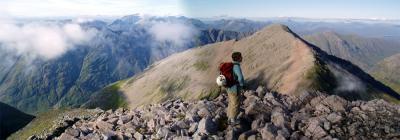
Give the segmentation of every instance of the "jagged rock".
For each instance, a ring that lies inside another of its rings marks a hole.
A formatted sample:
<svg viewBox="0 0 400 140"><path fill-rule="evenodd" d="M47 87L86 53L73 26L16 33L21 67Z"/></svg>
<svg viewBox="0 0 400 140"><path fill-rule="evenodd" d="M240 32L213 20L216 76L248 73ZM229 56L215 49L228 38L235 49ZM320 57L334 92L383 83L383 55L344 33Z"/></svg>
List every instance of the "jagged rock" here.
<svg viewBox="0 0 400 140"><path fill-rule="evenodd" d="M149 119L151 120L147 122L147 127L148 127L150 131L154 131L156 126L156 121L153 119Z"/></svg>
<svg viewBox="0 0 400 140"><path fill-rule="evenodd" d="M256 130L264 126L261 125L263 125L262 123L263 121L259 118L255 120L254 119L251 125L252 130Z"/></svg>
<svg viewBox="0 0 400 140"><path fill-rule="evenodd" d="M66 129L64 133L68 134L74 137L79 137L80 131L75 129L69 128L67 129Z"/></svg>
<svg viewBox="0 0 400 140"><path fill-rule="evenodd" d="M190 127L188 122L181 120L182 121L178 121L174 123L171 127L171 130L175 130L174 131L176 130L187 129Z"/></svg>
<svg viewBox="0 0 400 140"><path fill-rule="evenodd" d="M79 138L81 139L93 140L97 140L100 139L100 136L95 133L91 133L85 136Z"/></svg>
<svg viewBox="0 0 400 140"><path fill-rule="evenodd" d="M263 129L262 127L260 134L261 132L262 139L269 139L267 140L274 139L276 137L276 133L277 129L273 124L267 123Z"/></svg>
<svg viewBox="0 0 400 140"><path fill-rule="evenodd" d="M313 114L318 114L316 115L330 113L331 111L326 105L322 104L318 104L315 108L315 113Z"/></svg>
<svg viewBox="0 0 400 140"><path fill-rule="evenodd" d="M257 134L257 131L251 130L245 132L241 134L240 134L238 139L241 140L245 140L249 139L250 136Z"/></svg>
<svg viewBox="0 0 400 140"><path fill-rule="evenodd" d="M114 117L107 120L108 123L110 123L110 124L115 125L117 124L118 118L114 118ZM116 116L115 116L116 117Z"/></svg>
<svg viewBox="0 0 400 140"><path fill-rule="evenodd" d="M117 124L122 125L120 124L125 124L126 123L132 119L132 116L130 115L124 115L120 117L117 123Z"/></svg>
<svg viewBox="0 0 400 140"><path fill-rule="evenodd" d="M195 133L196 132L198 127L198 123L192 123L190 126L189 130L187 131L190 133Z"/></svg>
<svg viewBox="0 0 400 140"><path fill-rule="evenodd" d="M210 111L206 108L202 108L196 113L202 118L203 118L207 116L211 116L211 115Z"/></svg>
<svg viewBox="0 0 400 140"><path fill-rule="evenodd" d="M60 140L79 140L73 136L66 133L62 133L64 134L60 134L62 135L56 139Z"/></svg>
<svg viewBox="0 0 400 140"><path fill-rule="evenodd" d="M256 90L256 92L258 96L258 97L263 98L265 94L265 88L262 86L258 86Z"/></svg>
<svg viewBox="0 0 400 140"><path fill-rule="evenodd" d="M206 116L208 117L203 118L199 123L198 127L197 132L203 134L211 134L216 133L217 129L217 125L215 123L211 118L212 117Z"/></svg>
<svg viewBox="0 0 400 140"><path fill-rule="evenodd" d="M277 134L283 136L285 138L289 138L290 137L290 133L288 129L285 127L284 127L277 131Z"/></svg>
<svg viewBox="0 0 400 140"><path fill-rule="evenodd" d="M320 121L318 119L314 118L315 119L311 119L305 132L305 136L312 137L314 139L319 139L327 135L327 134L324 129L320 126Z"/></svg>
<svg viewBox="0 0 400 140"><path fill-rule="evenodd" d="M96 125L99 129L108 130L109 130L113 128L113 125L107 122L102 121L98 121L97 120Z"/></svg>
<svg viewBox="0 0 400 140"><path fill-rule="evenodd" d="M287 139L283 136L281 135L283 134L278 134L275 139L278 140L285 140Z"/></svg>
<svg viewBox="0 0 400 140"><path fill-rule="evenodd" d="M271 118L271 122L276 126L280 127L284 127L285 123L285 119L282 108L278 107L275 107L272 112Z"/></svg>
<svg viewBox="0 0 400 140"><path fill-rule="evenodd" d="M203 135L194 135L193 138L193 140L207 140L207 137Z"/></svg>
<svg viewBox="0 0 400 140"><path fill-rule="evenodd" d="M122 109L114 111L102 111L95 115L87 117L64 116L53 128L55 129L31 139L51 139L58 136L58 138L71 139L75 138L82 139L234 139L238 138L247 139L285 139L298 140L319 139L334 140L336 137L342 139L377 139L381 138L392 139L399 137L400 131L400 106L388 103L382 100L362 101L357 101L349 102L337 96L329 96L323 93L311 94L306 93L296 97L282 95L263 91L259 88L256 92L250 90L245 93L246 98L240 108L239 117L241 121L240 125L231 126L227 124L227 118L226 114L227 102L226 94L222 94L212 101L204 100L193 102L188 102L180 100L169 100L161 104L156 104L135 108L130 110ZM258 94L262 92L265 92L264 99Z"/></svg>
<svg viewBox="0 0 400 140"><path fill-rule="evenodd" d="M257 135L256 136L255 134L250 136L246 139L249 140L257 140Z"/></svg>
<svg viewBox="0 0 400 140"><path fill-rule="evenodd" d="M324 129L328 131L330 130L331 126L330 122L326 121L323 123L323 125Z"/></svg>
<svg viewBox="0 0 400 140"><path fill-rule="evenodd" d="M135 132L134 137L136 140L143 140L144 138L144 136L140 133L139 132Z"/></svg>
<svg viewBox="0 0 400 140"><path fill-rule="evenodd" d="M332 123L336 123L342 120L342 116L337 113L333 113L329 114L326 118L328 120Z"/></svg>
<svg viewBox="0 0 400 140"><path fill-rule="evenodd" d="M327 104L325 105L329 105L332 110L337 112L341 112L345 111L349 103L349 102L338 96L334 95L330 96L329 96L322 101L322 103Z"/></svg>
<svg viewBox="0 0 400 140"><path fill-rule="evenodd" d="M116 133L116 132L109 130L104 130L106 131L101 131L101 135L103 139L108 140L116 139L117 134Z"/></svg>
<svg viewBox="0 0 400 140"><path fill-rule="evenodd" d="M170 132L168 128L163 127L159 129L158 128L156 135L156 139L168 138L166 137L170 136Z"/></svg>

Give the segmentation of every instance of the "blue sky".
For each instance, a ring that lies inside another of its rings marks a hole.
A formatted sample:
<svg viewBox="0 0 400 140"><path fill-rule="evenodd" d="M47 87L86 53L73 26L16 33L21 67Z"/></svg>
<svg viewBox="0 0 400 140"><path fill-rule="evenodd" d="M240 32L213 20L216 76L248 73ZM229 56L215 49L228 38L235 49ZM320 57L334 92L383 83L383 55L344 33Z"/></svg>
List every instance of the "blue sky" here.
<svg viewBox="0 0 400 140"><path fill-rule="evenodd" d="M389 19L400 19L400 0L0 0L0 15L12 17L46 17L69 16L87 16L100 15L119 16L137 13L155 15L180 15L192 17L212 17L219 16L242 17L295 17L318 18L366 18Z"/></svg>
<svg viewBox="0 0 400 140"><path fill-rule="evenodd" d="M215 15L223 15L237 17L297 17L320 18L377 18L400 19L400 0L186 0L183 5L187 14L196 17L209 17Z"/></svg>

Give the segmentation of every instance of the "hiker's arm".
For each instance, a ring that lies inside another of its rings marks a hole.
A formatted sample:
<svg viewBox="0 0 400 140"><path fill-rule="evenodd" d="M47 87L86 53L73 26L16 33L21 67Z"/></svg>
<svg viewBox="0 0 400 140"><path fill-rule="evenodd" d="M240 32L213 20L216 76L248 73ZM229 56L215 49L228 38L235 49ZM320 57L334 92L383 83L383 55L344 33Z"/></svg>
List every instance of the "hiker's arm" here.
<svg viewBox="0 0 400 140"><path fill-rule="evenodd" d="M237 79L239 83L239 84L242 88L244 85L244 79L241 69L239 65L234 65L234 66L233 70L238 79Z"/></svg>

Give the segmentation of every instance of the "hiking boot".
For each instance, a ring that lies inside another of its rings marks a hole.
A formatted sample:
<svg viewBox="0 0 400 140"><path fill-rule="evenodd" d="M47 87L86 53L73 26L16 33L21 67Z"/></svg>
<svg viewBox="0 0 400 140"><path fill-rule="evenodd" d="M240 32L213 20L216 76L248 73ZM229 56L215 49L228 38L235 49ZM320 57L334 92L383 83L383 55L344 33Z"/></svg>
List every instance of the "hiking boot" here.
<svg viewBox="0 0 400 140"><path fill-rule="evenodd" d="M232 126L239 125L240 123L241 122L237 119L229 119L228 124Z"/></svg>

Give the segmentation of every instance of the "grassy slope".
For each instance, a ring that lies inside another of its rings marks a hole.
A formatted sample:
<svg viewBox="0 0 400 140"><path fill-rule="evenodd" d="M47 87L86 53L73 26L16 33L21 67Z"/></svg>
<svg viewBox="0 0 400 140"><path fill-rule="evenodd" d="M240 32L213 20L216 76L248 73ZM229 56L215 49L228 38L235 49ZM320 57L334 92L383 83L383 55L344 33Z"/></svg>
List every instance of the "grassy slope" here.
<svg viewBox="0 0 400 140"><path fill-rule="evenodd" d="M126 108L128 107L128 104L124 96L119 90L121 86L125 81L123 80L112 84L99 91L94 94L88 102L83 105L84 108L94 108L98 107L104 110L112 109L116 109L121 107Z"/></svg>

